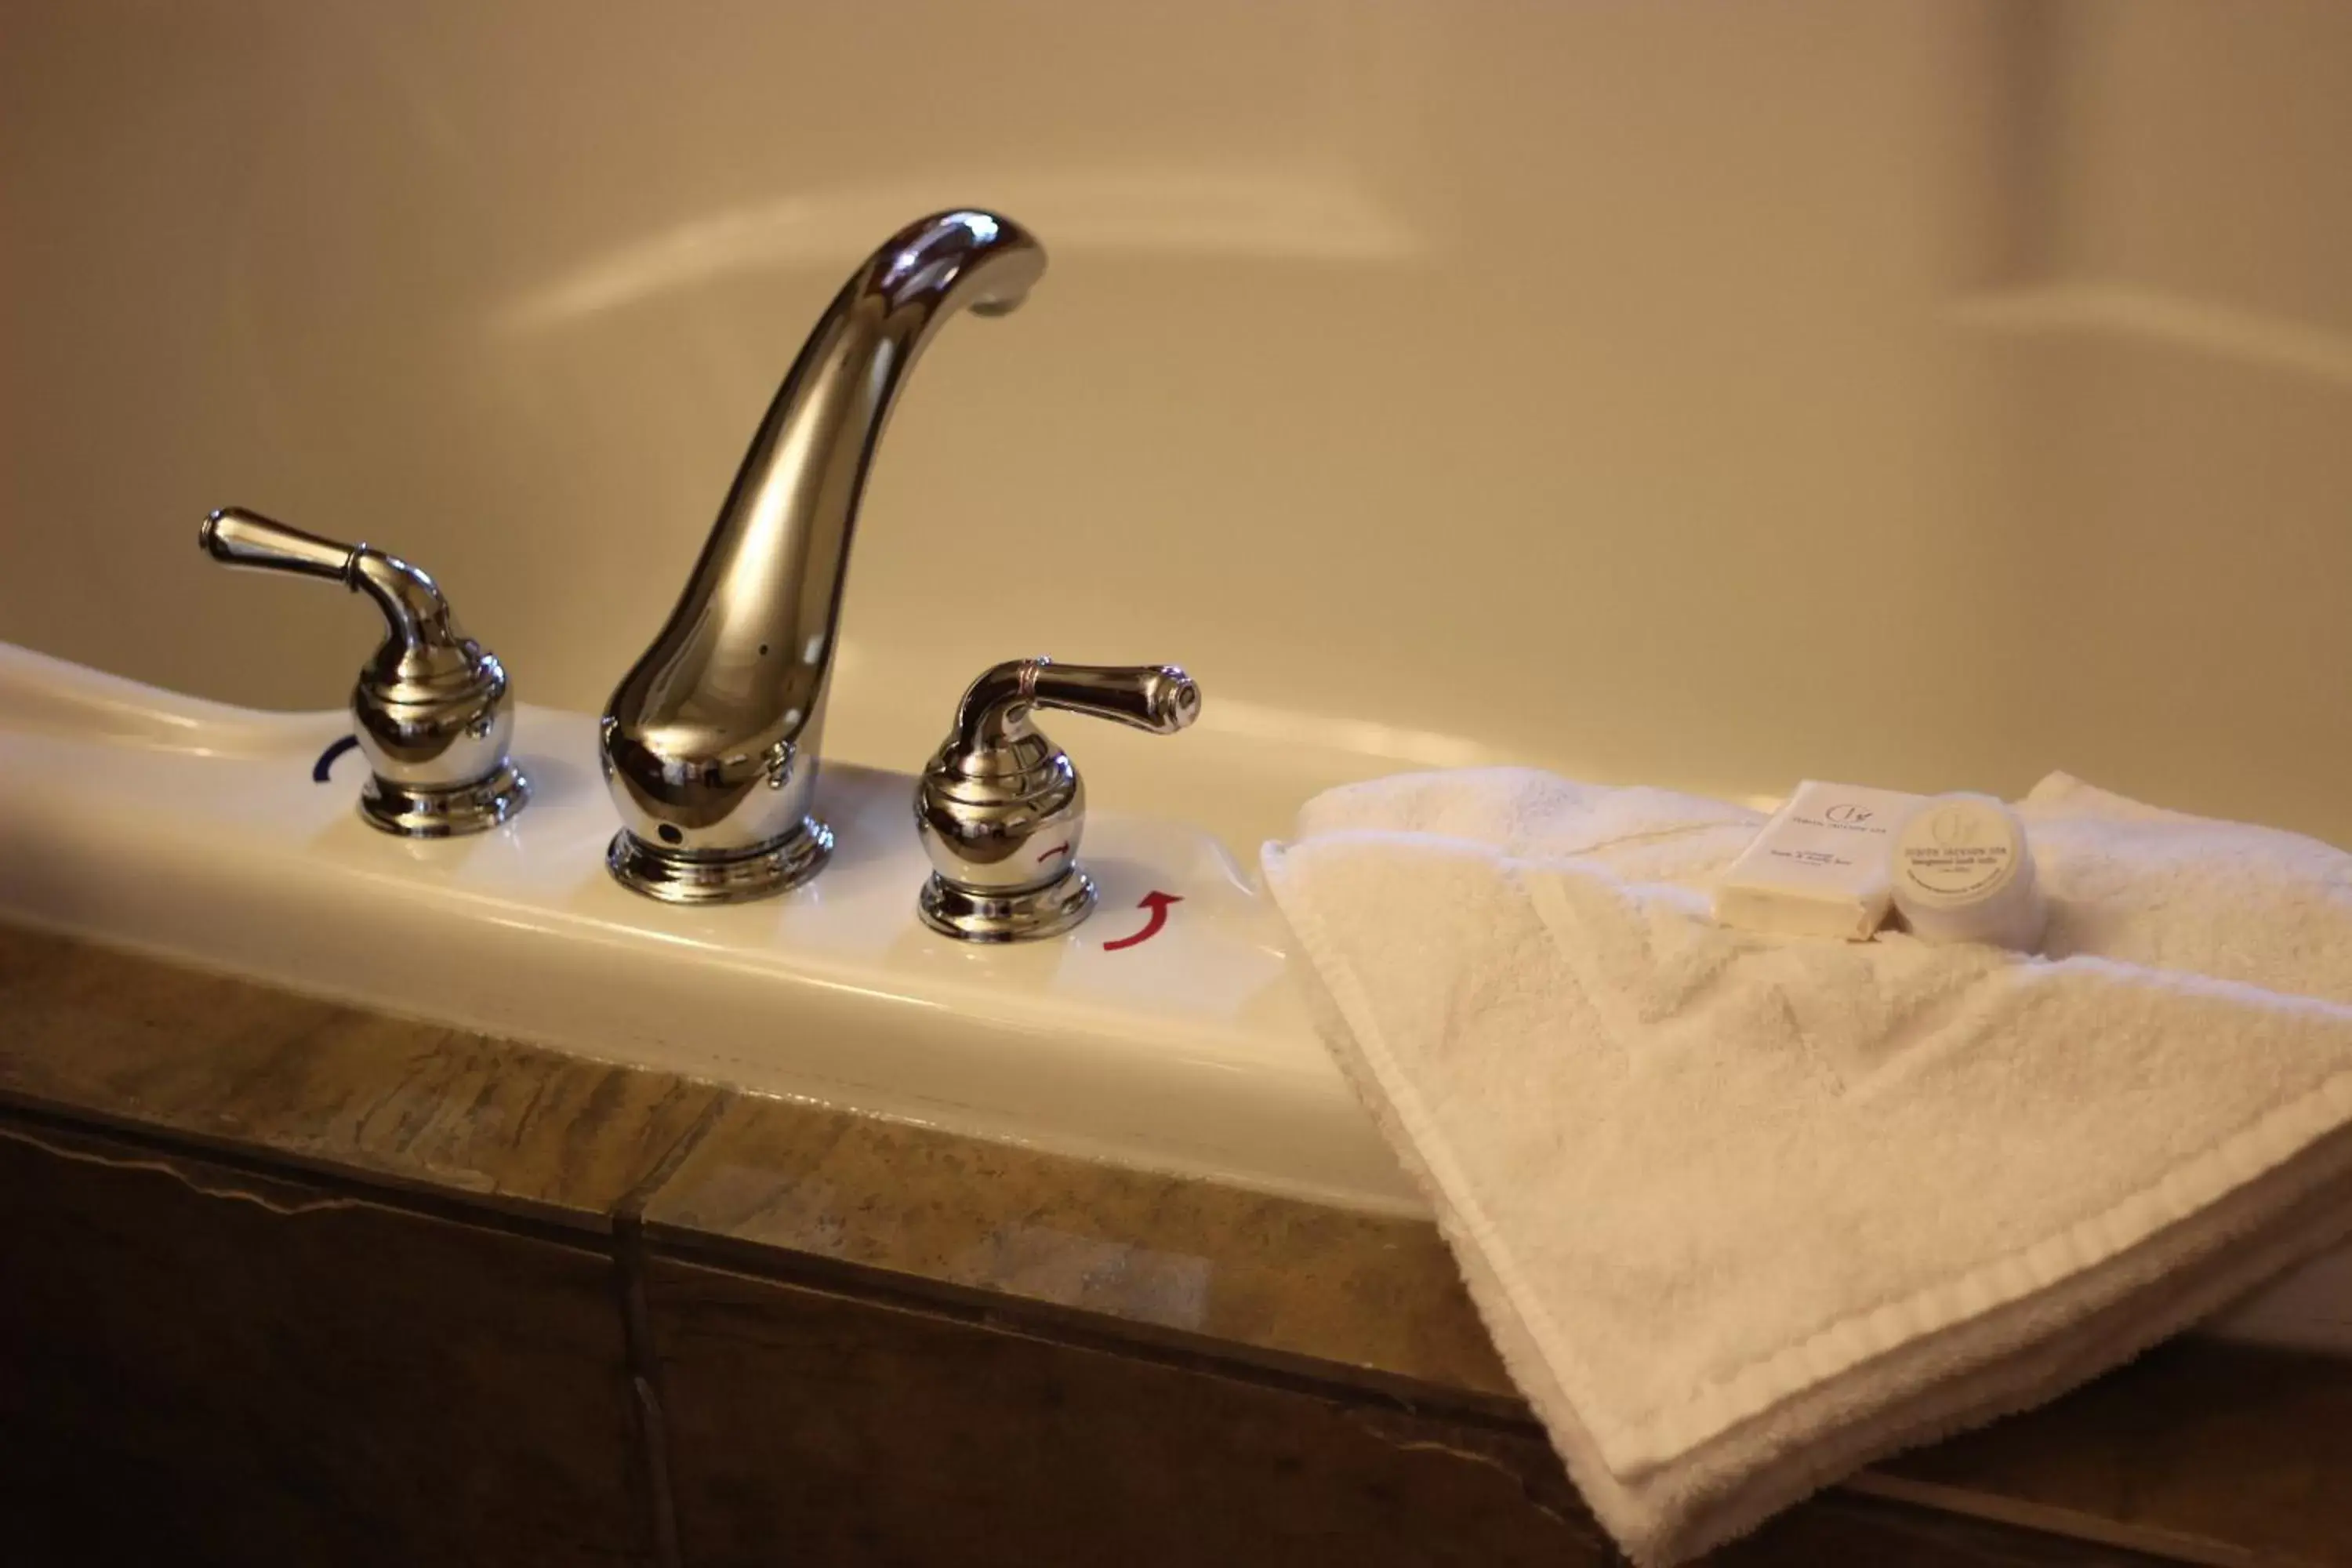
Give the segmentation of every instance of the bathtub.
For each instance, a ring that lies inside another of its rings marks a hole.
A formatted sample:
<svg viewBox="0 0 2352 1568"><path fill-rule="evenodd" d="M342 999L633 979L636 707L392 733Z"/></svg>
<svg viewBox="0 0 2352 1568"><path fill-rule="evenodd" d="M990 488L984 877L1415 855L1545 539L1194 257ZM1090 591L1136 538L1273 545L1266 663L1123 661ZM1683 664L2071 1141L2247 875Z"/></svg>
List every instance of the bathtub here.
<svg viewBox="0 0 2352 1568"><path fill-rule="evenodd" d="M2352 196L2267 175L2318 155L2278 86L2346 102L2347 24L2312 12L2244 20L2221 49L2196 15L1818 4L1731 15L1665 7L1194 6L1183 29L1070 3L1009 27L945 5L803 16L756 6L579 19L562 5L118 8L106 3L27 7L0 63L0 277L8 279L0 484L10 519L0 593L0 912L391 1011L975 1133L1404 1213L1420 1205L1282 982L1284 933L1255 887L1255 852L1320 788L1407 769L1511 762L1760 801L1808 775L2017 793L2054 766L2148 800L2352 840L2340 673L2350 668L2351 493L2352 270L2299 264L2352 226ZM673 601L774 381L847 267L907 216L974 200L1020 216L1054 258L1021 314L948 331L910 384L866 494L825 737L821 806L842 835L835 865L787 900L685 911L629 896L600 864L614 820L594 773L593 715ZM907 791L970 678L1002 658L1183 663L1207 694L1201 724L1168 741L1071 721L1052 728L1087 773L1099 912L1058 943L963 950L920 932ZM364 828L340 702L375 632L345 595L219 574L193 547L199 516L232 501L416 560L512 672L533 805L497 835L418 845ZM2232 1331L2352 1346L2352 1260L2332 1258L2251 1306ZM2223 201L2246 245L2221 249L2136 194L2154 159L2184 211ZM2184 80L2233 112L2191 159L2164 112Z"/></svg>

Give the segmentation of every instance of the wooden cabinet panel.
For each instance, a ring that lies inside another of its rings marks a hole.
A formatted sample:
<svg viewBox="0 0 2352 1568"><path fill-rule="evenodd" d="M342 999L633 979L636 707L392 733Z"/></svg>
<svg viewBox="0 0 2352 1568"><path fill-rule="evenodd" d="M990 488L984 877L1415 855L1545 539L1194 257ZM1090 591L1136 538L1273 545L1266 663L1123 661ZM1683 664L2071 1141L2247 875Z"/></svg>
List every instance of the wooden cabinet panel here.
<svg viewBox="0 0 2352 1568"><path fill-rule="evenodd" d="M24 1563L558 1564L649 1562L622 1329L607 1258L557 1240L405 1212L343 1189L249 1173L68 1131L0 1124L0 1512L16 1537L2 1555Z"/></svg>

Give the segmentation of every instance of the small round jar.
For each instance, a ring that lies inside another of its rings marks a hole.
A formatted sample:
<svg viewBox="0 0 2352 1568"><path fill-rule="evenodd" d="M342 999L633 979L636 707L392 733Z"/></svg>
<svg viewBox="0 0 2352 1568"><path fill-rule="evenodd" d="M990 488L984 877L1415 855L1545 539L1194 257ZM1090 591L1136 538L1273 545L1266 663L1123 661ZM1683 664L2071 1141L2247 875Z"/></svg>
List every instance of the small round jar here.
<svg viewBox="0 0 2352 1568"><path fill-rule="evenodd" d="M2022 823L2002 802L1982 795L1957 794L1934 796L1915 808L1896 831L1889 856L1894 906L1909 931L1922 940L1933 942L1985 942L2023 952L2032 951L2040 940L2048 914Z"/></svg>

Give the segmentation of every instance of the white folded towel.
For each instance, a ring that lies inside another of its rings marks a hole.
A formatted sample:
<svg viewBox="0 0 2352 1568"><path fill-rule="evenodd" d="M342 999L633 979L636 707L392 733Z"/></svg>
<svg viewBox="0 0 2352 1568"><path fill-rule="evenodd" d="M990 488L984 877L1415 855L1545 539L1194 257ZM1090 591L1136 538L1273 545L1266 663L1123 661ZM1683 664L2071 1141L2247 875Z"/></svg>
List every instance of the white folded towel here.
<svg viewBox="0 0 2352 1568"><path fill-rule="evenodd" d="M1296 843L1265 849L1266 881L1294 932L1293 964L1329 1044L1432 1202L1498 1349L1597 1514L1638 1561L1664 1563L1700 1552L1885 1452L2037 1402L2117 1363L2352 1228L2352 857L2298 836L2159 812L2054 774L2019 805L2053 910L2042 959L1887 934L1867 944L1765 937L1712 924L1706 890L1762 821L1752 810L1656 790L1593 788L1530 771L1408 775L1330 792L1304 809Z"/></svg>

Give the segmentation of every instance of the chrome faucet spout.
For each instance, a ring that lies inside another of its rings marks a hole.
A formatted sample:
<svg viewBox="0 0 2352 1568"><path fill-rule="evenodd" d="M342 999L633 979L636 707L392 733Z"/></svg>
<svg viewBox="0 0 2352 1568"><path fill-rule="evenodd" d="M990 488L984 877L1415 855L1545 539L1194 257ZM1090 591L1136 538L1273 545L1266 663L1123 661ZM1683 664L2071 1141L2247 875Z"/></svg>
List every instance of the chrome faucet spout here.
<svg viewBox="0 0 2352 1568"><path fill-rule="evenodd" d="M814 875L831 850L831 832L810 814L845 572L862 490L898 387L940 324L964 307L992 316L1013 310L1045 268L1043 247L1010 219L975 209L929 216L888 238L851 277L809 336L761 422L683 594L662 631L616 688L603 719L600 746L604 776L624 824L606 857L614 875L632 889L679 903L730 901L781 891Z"/></svg>

